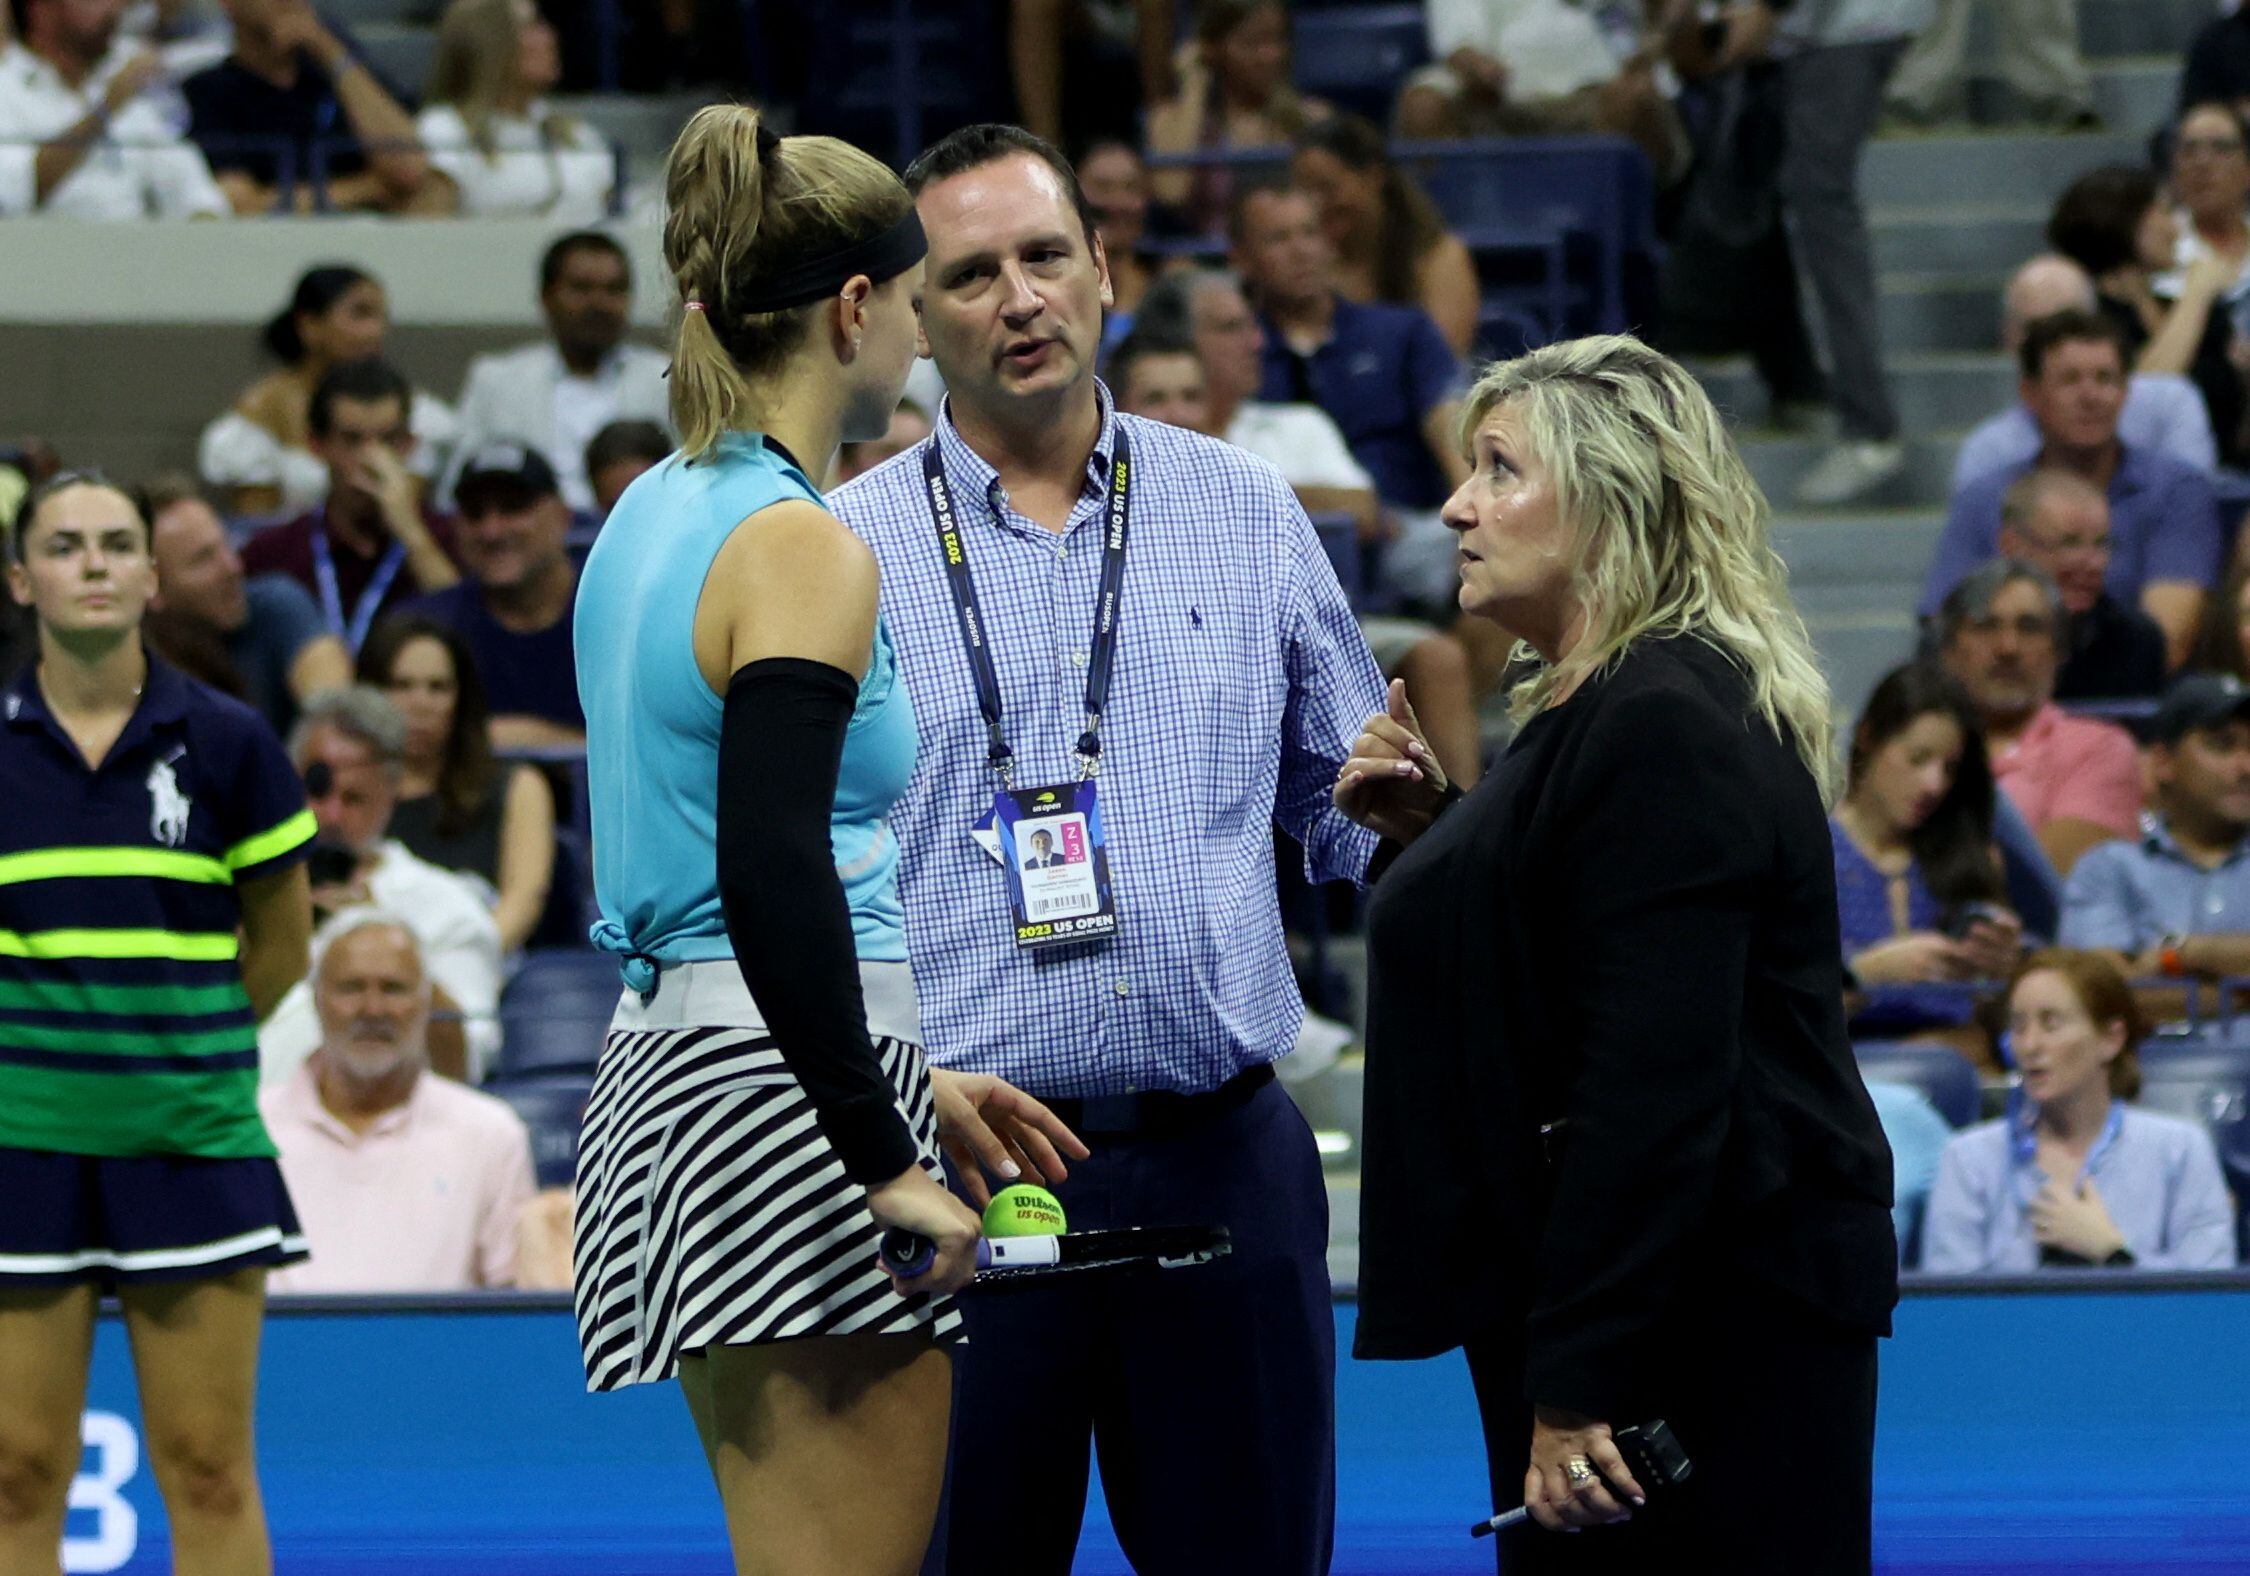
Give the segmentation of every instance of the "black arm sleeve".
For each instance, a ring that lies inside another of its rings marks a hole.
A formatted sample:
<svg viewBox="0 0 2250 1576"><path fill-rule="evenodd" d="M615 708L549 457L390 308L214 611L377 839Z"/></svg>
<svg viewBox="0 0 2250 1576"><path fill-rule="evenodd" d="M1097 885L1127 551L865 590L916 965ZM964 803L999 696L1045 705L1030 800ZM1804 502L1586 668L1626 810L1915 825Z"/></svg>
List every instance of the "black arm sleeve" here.
<svg viewBox="0 0 2250 1576"><path fill-rule="evenodd" d="M849 909L833 860L830 817L857 686L842 669L799 658L769 658L747 664L732 676L725 699L720 746L716 836L718 885L729 937L741 972L790 1071L812 1100L819 1125L854 1182L885 1182L916 1162L920 1153L868 1036Z"/></svg>

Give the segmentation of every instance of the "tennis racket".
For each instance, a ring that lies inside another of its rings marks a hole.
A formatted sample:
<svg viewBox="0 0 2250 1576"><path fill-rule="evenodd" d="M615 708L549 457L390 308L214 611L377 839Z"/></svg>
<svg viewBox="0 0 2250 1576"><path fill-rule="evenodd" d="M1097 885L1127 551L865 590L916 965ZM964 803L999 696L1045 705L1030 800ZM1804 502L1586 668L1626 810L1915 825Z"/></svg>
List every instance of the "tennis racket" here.
<svg viewBox="0 0 2250 1576"><path fill-rule="evenodd" d="M1231 1254L1230 1232L1225 1226L1167 1226L1006 1238L980 1237L976 1245L978 1270L970 1284L980 1287L1044 1281L1058 1276L1099 1271L1171 1269L1209 1262ZM881 1248L882 1267L905 1280L926 1272L935 1260L935 1245L925 1237L900 1227L885 1232Z"/></svg>

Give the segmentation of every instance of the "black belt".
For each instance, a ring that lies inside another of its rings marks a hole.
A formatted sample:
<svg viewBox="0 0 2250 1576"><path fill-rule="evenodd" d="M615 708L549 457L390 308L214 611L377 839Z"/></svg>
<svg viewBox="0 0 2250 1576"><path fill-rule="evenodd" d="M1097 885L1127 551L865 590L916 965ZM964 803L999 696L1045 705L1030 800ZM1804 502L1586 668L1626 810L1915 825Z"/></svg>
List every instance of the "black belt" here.
<svg viewBox="0 0 2250 1576"><path fill-rule="evenodd" d="M1082 1136L1151 1136L1175 1133L1203 1126L1247 1103L1257 1092L1275 1079L1272 1064L1261 1064L1241 1072L1213 1090L1202 1092L1148 1091L1109 1096L1046 1099L1044 1103L1075 1132Z"/></svg>

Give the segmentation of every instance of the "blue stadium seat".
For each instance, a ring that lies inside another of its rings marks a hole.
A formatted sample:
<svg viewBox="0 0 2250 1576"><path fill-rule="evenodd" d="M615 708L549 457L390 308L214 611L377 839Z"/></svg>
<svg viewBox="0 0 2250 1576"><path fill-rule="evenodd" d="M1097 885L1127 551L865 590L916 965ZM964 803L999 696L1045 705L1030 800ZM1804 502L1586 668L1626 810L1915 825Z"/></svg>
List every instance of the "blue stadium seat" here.
<svg viewBox="0 0 2250 1576"><path fill-rule="evenodd" d="M1612 137L1496 138L1393 143L1392 157L1421 181L1465 244L1483 253L1548 249L1558 234L1591 251L1589 278L1573 289L1571 321L1555 324L1555 333L1614 332L1630 328L1624 294L1626 260L1655 246L1653 184L1646 155L1630 141ZM1552 285L1543 284L1529 299L1514 302L1548 310Z"/></svg>
<svg viewBox="0 0 2250 1576"><path fill-rule="evenodd" d="M500 1080L486 1085L486 1091L506 1102L523 1119L530 1133L536 1175L540 1187L568 1186L573 1182L582 1115L591 1089L591 1080L585 1077L547 1076L535 1078Z"/></svg>
<svg viewBox="0 0 2250 1576"><path fill-rule="evenodd" d="M1362 545L1358 538L1356 521L1347 513L1325 512L1312 514L1309 518L1334 569L1339 583L1355 610L1361 609L1365 588L1364 583Z"/></svg>
<svg viewBox="0 0 2250 1576"><path fill-rule="evenodd" d="M622 990L617 957L587 948L558 948L527 951L518 969L501 994L502 1014L530 1013L609 1017Z"/></svg>
<svg viewBox="0 0 2250 1576"><path fill-rule="evenodd" d="M500 1018L502 1042L495 1067L498 1076L509 1079L558 1074L590 1075L596 1066L609 1027L610 1013L605 1009L599 1015L581 1011L555 1010L536 1003L527 1007L503 1008Z"/></svg>
<svg viewBox="0 0 2250 1576"><path fill-rule="evenodd" d="M1922 1092L1952 1128L1961 1129L1978 1120L1981 1097L1976 1069L1958 1053L1942 1045L1899 1042L1867 1042L1853 1047L1864 1079L1904 1084Z"/></svg>
<svg viewBox="0 0 2250 1576"><path fill-rule="evenodd" d="M1328 7L1301 13L1294 18L1292 33L1293 76L1299 89L1380 123L1388 122L1392 101L1407 74L1427 61L1427 26L1423 9L1418 3Z"/></svg>
<svg viewBox="0 0 2250 1576"><path fill-rule="evenodd" d="M2211 1134L2236 1202L2238 1213L2238 1249L2250 1263L2250 1044L2219 1045L2203 1040L2174 1041L2152 1040L2144 1042L2141 1052L2143 1087L2137 1103L2147 1109L2199 1121Z"/></svg>

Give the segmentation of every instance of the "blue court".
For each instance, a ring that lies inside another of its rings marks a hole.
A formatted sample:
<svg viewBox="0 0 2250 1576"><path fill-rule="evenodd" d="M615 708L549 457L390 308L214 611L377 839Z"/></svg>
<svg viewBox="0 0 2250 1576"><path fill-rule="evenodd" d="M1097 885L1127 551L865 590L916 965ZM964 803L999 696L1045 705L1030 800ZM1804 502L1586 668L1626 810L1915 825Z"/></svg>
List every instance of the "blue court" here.
<svg viewBox="0 0 2250 1576"><path fill-rule="evenodd" d="M489 1301L298 1303L268 1321L261 1395L263 1479L280 1569L294 1576L410 1571L420 1576L682 1576L727 1570L717 1506L681 1402L669 1386L598 1398L582 1393L573 1324L559 1299L496 1298ZM2020 1291L1928 1286L1909 1296L1884 1356L1877 1537L1880 1570L1931 1576L2033 1571L2081 1576L2169 1571L2250 1574L2250 1276L2103 1276L2091 1272ZM1488 1549L1464 1531L1486 1509L1481 1452L1465 1371L1457 1357L1423 1364L1341 1365L1337 1572L1360 1576L1447 1576L1492 1570ZM73 1572L165 1570L163 1515L142 1457L121 1329L108 1322L97 1346L85 1465L74 1494L68 1567ZM1079 1572L1127 1571L1097 1506L1091 1508ZM1340 1346L1349 1347L1352 1307L1338 1304ZM1245 1420L1242 1449L1257 1448L1255 1423Z"/></svg>

